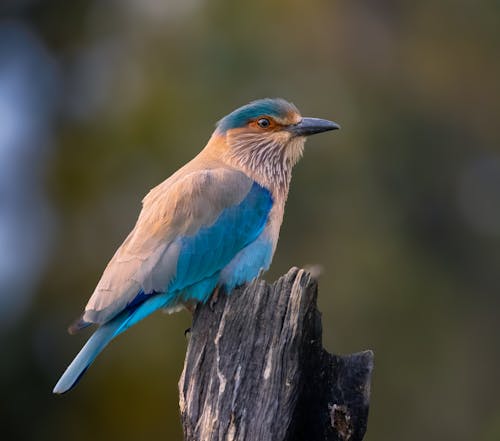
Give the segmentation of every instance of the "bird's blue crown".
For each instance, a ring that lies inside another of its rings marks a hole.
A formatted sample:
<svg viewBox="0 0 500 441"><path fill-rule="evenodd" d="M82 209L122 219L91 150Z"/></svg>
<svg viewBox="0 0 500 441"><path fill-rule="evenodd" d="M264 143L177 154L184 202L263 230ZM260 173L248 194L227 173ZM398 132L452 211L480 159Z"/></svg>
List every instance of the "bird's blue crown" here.
<svg viewBox="0 0 500 441"><path fill-rule="evenodd" d="M291 115L289 114L298 114L299 112L297 108L292 104L281 98L266 98L264 99L256 100L235 110L220 120L217 124L217 130L224 134L227 130L243 127L251 120L264 115L280 119L285 119Z"/></svg>

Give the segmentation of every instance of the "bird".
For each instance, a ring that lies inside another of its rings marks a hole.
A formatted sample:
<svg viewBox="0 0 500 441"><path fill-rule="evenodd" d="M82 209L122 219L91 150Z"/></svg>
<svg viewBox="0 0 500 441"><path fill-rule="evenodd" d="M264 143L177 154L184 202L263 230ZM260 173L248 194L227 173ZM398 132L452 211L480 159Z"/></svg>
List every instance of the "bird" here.
<svg viewBox="0 0 500 441"><path fill-rule="evenodd" d="M73 388L97 356L110 341L147 316L160 309L173 313L184 308L192 311L197 304L206 302L220 291L229 294L234 288L252 281L269 268L276 248L294 166L303 155L305 140L310 135L341 128L337 123L325 119L302 117L295 105L281 98L266 98L253 101L233 111L219 121L207 144L194 158L149 192L142 201L142 208L135 226L108 263L80 318L69 327L69 332L74 333L93 324L97 328L63 374L53 389L54 394L62 394Z"/></svg>

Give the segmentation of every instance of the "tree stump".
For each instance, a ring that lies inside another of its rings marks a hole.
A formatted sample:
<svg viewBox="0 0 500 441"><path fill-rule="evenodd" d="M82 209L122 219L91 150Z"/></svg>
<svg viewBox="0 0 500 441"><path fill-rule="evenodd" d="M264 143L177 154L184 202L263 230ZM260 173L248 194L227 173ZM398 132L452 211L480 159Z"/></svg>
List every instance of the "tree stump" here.
<svg viewBox="0 0 500 441"><path fill-rule="evenodd" d="M322 346L322 332L321 317L316 305L317 295L317 282L304 270L293 268L272 285L260 280L236 290L229 296L221 295L215 305L206 304L196 307L183 371L179 382L181 418L186 441L325 441L361 441L366 430L370 392L370 382L373 365L373 353L368 351L346 356L330 355Z"/></svg>

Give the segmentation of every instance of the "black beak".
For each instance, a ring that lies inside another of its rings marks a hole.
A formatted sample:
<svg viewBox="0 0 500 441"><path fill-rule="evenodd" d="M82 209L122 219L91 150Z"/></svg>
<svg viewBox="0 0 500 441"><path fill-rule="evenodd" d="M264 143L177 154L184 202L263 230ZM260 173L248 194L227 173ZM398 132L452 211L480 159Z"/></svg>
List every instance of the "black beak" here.
<svg viewBox="0 0 500 441"><path fill-rule="evenodd" d="M287 130L294 134L296 136L307 136L327 131L340 129L340 127L337 123L323 119L315 118L304 117L299 123L292 125L288 126Z"/></svg>

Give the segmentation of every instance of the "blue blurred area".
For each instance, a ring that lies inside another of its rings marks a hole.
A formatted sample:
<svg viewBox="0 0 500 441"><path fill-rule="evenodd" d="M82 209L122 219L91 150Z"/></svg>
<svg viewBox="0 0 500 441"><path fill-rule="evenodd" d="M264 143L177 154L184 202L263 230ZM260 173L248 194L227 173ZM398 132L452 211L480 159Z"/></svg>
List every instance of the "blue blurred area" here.
<svg viewBox="0 0 500 441"><path fill-rule="evenodd" d="M52 216L44 184L47 163L53 147L53 129L58 98L58 71L56 63L35 33L20 22L0 22L0 254L0 331L12 327L29 306L31 298L35 293L45 266L52 234Z"/></svg>
<svg viewBox="0 0 500 441"><path fill-rule="evenodd" d="M500 5L490 1L350 2L257 0L251 4L225 1L123 0L5 0L0 5L0 345L3 356L0 365L0 422L6 439L27 440L182 439L177 408L177 381L181 371L186 343L183 332L191 323L188 314L156 315L125 333L104 352L79 386L66 397L52 397L50 389L89 334L69 337L64 329L81 311L107 262L135 222L142 196L200 150L220 117L252 99L279 95L294 102L305 115L337 120L344 128L336 134L315 137L308 142L305 157L296 169L277 253L267 279L272 280L293 265L322 264L319 305L323 313L324 339L329 350L344 353L370 348L377 353L368 440L461 440L497 441L500 437L500 355L498 313L500 306L500 136L498 132L500 60Z"/></svg>

